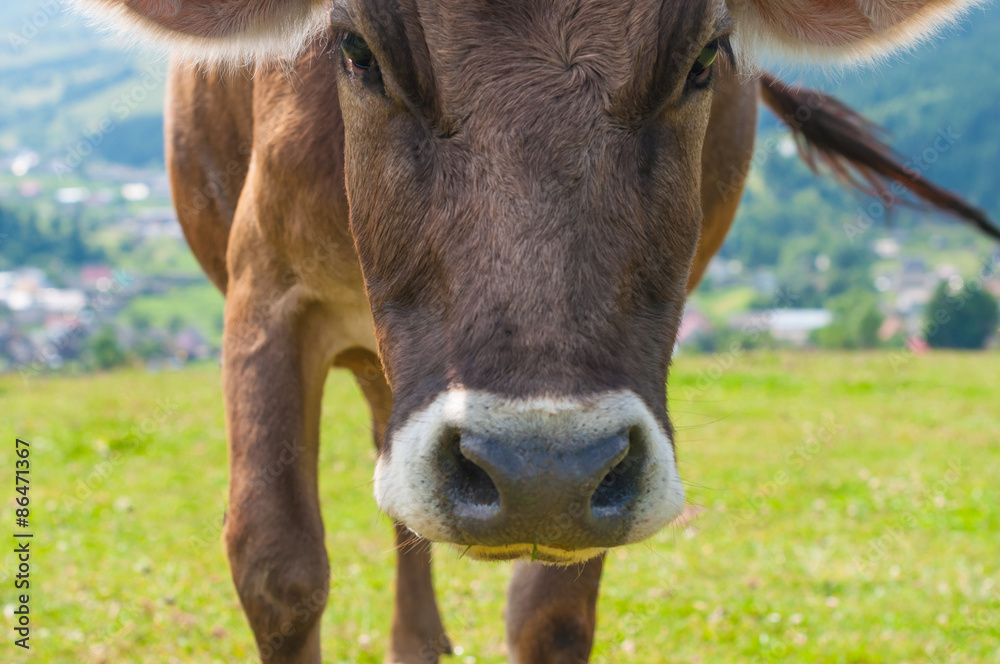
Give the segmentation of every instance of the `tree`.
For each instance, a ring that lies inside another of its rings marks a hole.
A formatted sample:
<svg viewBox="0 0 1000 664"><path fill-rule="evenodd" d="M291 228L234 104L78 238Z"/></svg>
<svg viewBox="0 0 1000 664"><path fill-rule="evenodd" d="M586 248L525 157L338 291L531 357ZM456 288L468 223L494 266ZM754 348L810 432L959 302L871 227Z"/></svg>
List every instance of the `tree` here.
<svg viewBox="0 0 1000 664"><path fill-rule="evenodd" d="M958 293L951 294L947 283L942 281L938 286L925 312L925 325L926 339L929 345L936 348L975 349L982 349L996 330L1000 316L997 299L978 285L966 284Z"/></svg>
<svg viewBox="0 0 1000 664"><path fill-rule="evenodd" d="M108 326L103 328L91 341L90 348L96 367L101 370L109 370L125 363L126 357L118 342L117 335L112 327Z"/></svg>
<svg viewBox="0 0 1000 664"><path fill-rule="evenodd" d="M878 333L883 321L883 317L879 310L877 296L869 291L858 289L854 289L828 300L828 307L833 314L834 320L829 326L815 331L812 335L813 342L822 347L855 349L864 348L873 348L879 345Z"/></svg>
<svg viewBox="0 0 1000 664"><path fill-rule="evenodd" d="M72 267L94 261L101 262L107 260L104 250L97 246L90 246L85 242L82 218L78 215L72 218L57 216L48 223L35 210L18 207L12 208L5 205L0 205L0 270L8 270L27 265L46 268L55 260Z"/></svg>

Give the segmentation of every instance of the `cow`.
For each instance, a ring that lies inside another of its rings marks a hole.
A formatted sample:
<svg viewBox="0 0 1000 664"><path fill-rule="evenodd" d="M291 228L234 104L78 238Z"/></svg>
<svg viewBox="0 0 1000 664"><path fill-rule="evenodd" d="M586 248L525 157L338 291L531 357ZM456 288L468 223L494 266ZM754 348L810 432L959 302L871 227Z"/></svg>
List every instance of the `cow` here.
<svg viewBox="0 0 1000 664"><path fill-rule="evenodd" d="M750 161L760 98L790 124L810 159L877 193L895 184L997 236L982 213L903 166L861 117L824 94L784 85L755 64L768 55L849 63L878 59L925 37L979 3L957 0L82 0L85 6L174 50L165 114L167 162L178 215L191 250L226 298L222 364L231 482L223 536L235 586L265 663L320 663L320 622L331 578L316 484L322 387L331 366L352 370L371 409L377 458L373 487L379 507L396 522L397 584L387 663L435 662L451 649L433 595L428 541L452 543L473 560L516 560L506 612L508 655L516 663L587 662L592 646L603 557L606 550L646 539L679 516L685 504L666 401L666 378L683 305L731 226Z"/></svg>

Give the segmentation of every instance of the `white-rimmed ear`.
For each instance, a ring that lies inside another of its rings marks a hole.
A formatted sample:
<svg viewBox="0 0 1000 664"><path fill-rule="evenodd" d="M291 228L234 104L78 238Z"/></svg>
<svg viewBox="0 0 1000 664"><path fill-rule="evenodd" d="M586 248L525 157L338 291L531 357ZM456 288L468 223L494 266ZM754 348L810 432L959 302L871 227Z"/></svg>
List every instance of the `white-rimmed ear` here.
<svg viewBox="0 0 1000 664"><path fill-rule="evenodd" d="M328 23L332 0L70 0L75 8L117 33L142 46L150 45L201 62L241 64L256 61L292 57L302 50L314 35Z"/></svg>
<svg viewBox="0 0 1000 664"><path fill-rule="evenodd" d="M753 62L759 56L776 56L798 60L848 64L879 59L926 39L963 16L969 9L986 4L986 0L727 0L730 13L737 25L734 46L743 62Z"/></svg>

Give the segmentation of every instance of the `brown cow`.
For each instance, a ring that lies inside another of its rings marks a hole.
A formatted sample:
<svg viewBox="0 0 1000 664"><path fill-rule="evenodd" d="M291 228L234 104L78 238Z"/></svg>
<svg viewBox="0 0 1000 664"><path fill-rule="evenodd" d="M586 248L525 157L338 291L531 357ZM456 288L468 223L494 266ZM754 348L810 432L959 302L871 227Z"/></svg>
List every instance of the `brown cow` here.
<svg viewBox="0 0 1000 664"><path fill-rule="evenodd" d="M378 506L397 521L399 582L387 662L435 662L449 647L435 604L426 539L460 545L473 559L517 560L507 613L509 652L515 663L585 662L591 649L603 551L648 537L680 514L684 502L664 395L667 372L683 302L723 240L736 210L752 150L759 82L751 62L762 49L851 60L882 55L932 30L975 2L952 0L637 0L218 0L90 0L194 57L227 61L200 71L185 64L173 67L167 110L167 158L180 219L194 253L227 298L223 370L232 471L225 537L236 587L266 662L320 662L319 626L330 574L317 494L317 450L322 388L331 365L353 370L372 409L379 454L374 483ZM989 228L981 214L902 167L859 117L825 96L785 87L764 77L764 98L836 169L876 188L896 180L930 201ZM247 57L296 51L308 37L308 45L292 59L240 65Z"/></svg>

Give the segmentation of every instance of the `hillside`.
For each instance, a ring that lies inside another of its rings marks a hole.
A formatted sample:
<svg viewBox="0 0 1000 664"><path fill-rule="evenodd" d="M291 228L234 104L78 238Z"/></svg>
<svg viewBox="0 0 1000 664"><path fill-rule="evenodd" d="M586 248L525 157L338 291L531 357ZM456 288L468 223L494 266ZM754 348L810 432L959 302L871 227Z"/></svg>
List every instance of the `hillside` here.
<svg viewBox="0 0 1000 664"><path fill-rule="evenodd" d="M1000 132L995 121L1000 104L1000 80L994 72L1000 57L1000 8L979 13L947 33L947 38L920 47L907 55L877 68L841 73L794 70L782 73L784 79L829 91L888 130L890 141L906 161L932 180L964 196L996 220L1000 219L1000 190L997 186L996 164L1000 163ZM779 153L758 158L736 225L723 250L724 257L741 259L748 266L780 266L783 250L790 254L845 241L845 229L872 200L843 190L829 179L814 177L796 157ZM975 254L983 253L992 243L978 241L974 233L960 228L955 232L931 223L935 217L895 205L887 214L874 219L873 231L863 238L869 244L886 228L916 229L916 236L926 244L931 232L942 234ZM762 113L759 146L770 137L789 134L767 111ZM940 133L950 137L944 151L933 147Z"/></svg>
<svg viewBox="0 0 1000 664"><path fill-rule="evenodd" d="M111 161L133 165L157 164L162 158L159 130L164 61L146 54L121 48L93 32L77 18L60 11L39 21L31 9L11 2L0 8L0 23L12 31L0 43L0 109L0 153L31 149L54 158L64 154L74 141L96 128L102 119L110 119L116 126L96 148L98 155ZM948 33L946 38L918 48L914 52L878 68L838 73L811 73L800 78L834 93L889 129L904 156L922 153L939 130L951 127L959 137L952 152L942 155L929 174L948 187L960 191L1000 218L1000 188L995 186L994 166L1000 162L1000 133L996 128L996 113L1000 106L1000 79L994 72L1000 57L1000 7L980 12ZM762 170L777 189L802 184L798 178L788 179L787 169L768 163ZM761 123L765 130L774 128L774 121L765 112ZM30 39L32 23L42 25Z"/></svg>
<svg viewBox="0 0 1000 664"><path fill-rule="evenodd" d="M23 6L7 2L0 9L0 23L8 28L0 49L0 270L41 269L45 278L29 277L37 287L67 287L74 302L89 296L82 273L88 262L126 272L136 286L83 333L55 365L92 366L85 341L102 326L112 327L127 352L148 360L190 356L177 339L195 335L207 343L194 345L212 352L219 346L222 299L206 282L180 235L169 200L169 186L163 170L162 109L165 59L119 47L52 3ZM873 218L861 234L851 228L872 201L811 173L795 154L787 129L762 110L758 150L734 228L688 309L704 315L702 351L750 343L734 317L748 309L825 307L835 313L837 334L797 341L834 347L898 346L921 331L925 305L942 278L956 287L988 266L997 246L959 223L896 203ZM939 40L878 68L836 73L789 69L782 77L831 92L887 128L904 161L914 161L923 173L1000 219L1000 193L995 168L1000 162L1000 134L995 117L1000 106L1000 80L993 71L1000 58L1000 7L977 13ZM38 356L45 339L62 334L63 322L39 306L16 315L0 304L0 371ZM0 282L0 300L25 272ZM1000 275L986 286L1000 296ZM940 135L950 137L944 149L934 148ZM878 253L876 245L887 242L893 251ZM195 314L189 305L193 300L206 307ZM883 318L892 324L883 331L877 323ZM156 332L156 343L140 343ZM13 354L12 343L28 350Z"/></svg>
<svg viewBox="0 0 1000 664"><path fill-rule="evenodd" d="M104 122L106 129L94 143L94 157L111 162L135 166L162 165L162 98L165 62L160 58L119 47L97 34L78 17L60 9L50 12L49 7L58 5L4 3L0 9L0 23L7 33L0 43L0 126L0 155L32 149L45 158L68 160L76 144L96 133Z"/></svg>
<svg viewBox="0 0 1000 664"><path fill-rule="evenodd" d="M926 174L948 187L962 192L996 217L1000 217L1000 191L996 186L995 164L1000 163L1000 132L997 128L997 115L1000 110L1000 79L996 73L1000 55L1000 6L973 14L966 20L937 39L883 65L847 73L801 72L785 76L791 81L799 80L833 93L850 105L863 111L867 117L888 129L898 150L909 159L915 157L931 146L939 131L951 128L958 138L953 147L927 170ZM773 121L766 117L764 127L773 126Z"/></svg>

